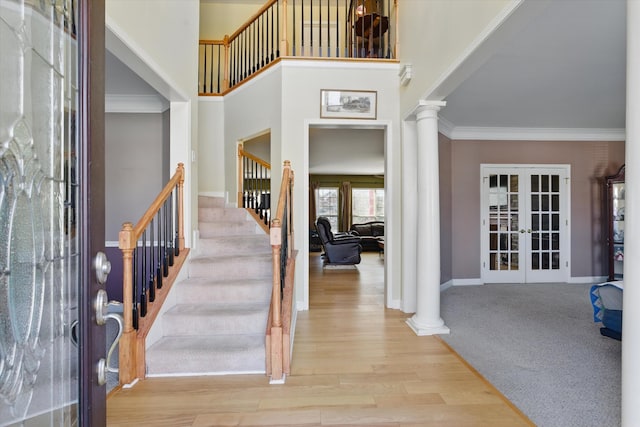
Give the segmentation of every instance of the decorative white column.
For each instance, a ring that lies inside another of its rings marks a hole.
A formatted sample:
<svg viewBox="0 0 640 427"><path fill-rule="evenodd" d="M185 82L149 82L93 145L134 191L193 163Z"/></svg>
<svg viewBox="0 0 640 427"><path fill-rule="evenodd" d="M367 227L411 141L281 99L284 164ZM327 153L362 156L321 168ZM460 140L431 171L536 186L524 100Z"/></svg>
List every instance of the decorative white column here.
<svg viewBox="0 0 640 427"><path fill-rule="evenodd" d="M417 133L417 209L418 217L416 233L417 239L416 261L417 301L416 313L407 322L417 335L449 334L449 328L445 326L440 316L440 243L439 182L438 117L438 112L446 103L442 101L421 101L416 111Z"/></svg>
<svg viewBox="0 0 640 427"><path fill-rule="evenodd" d="M640 310L636 309L640 306L640 286L636 286L640 278L640 239L640 180L640 109L640 1L627 1L627 62L626 115L625 174L625 246L623 316L622 367L622 394L621 423L623 427L640 426Z"/></svg>
<svg viewBox="0 0 640 427"><path fill-rule="evenodd" d="M417 260L416 256L417 246L416 230L418 222L417 189L417 171L418 167L417 158L417 128L415 120L404 120L402 130L402 251L402 293L401 310L406 313L416 313L416 270Z"/></svg>

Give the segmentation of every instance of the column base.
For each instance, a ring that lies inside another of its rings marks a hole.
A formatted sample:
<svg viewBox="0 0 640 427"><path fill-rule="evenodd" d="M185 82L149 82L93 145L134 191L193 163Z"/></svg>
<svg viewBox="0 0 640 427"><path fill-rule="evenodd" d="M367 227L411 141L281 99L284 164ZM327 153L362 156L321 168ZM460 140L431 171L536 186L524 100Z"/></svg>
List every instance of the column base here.
<svg viewBox="0 0 640 427"><path fill-rule="evenodd" d="M419 336L423 336L445 334L449 334L450 330L444 323L440 318L441 325L430 325L419 322L414 314L414 316L406 320L406 322L411 329Z"/></svg>

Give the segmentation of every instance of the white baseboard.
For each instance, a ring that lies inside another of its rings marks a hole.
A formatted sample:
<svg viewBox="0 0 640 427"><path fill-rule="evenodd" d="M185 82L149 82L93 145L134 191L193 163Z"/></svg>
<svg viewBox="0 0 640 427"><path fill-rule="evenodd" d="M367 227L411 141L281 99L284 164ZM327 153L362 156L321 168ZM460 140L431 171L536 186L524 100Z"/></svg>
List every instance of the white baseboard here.
<svg viewBox="0 0 640 427"><path fill-rule="evenodd" d="M606 276L586 276L584 277L570 277L568 283L574 284L585 283L601 283L607 281L608 277Z"/></svg>
<svg viewBox="0 0 640 427"><path fill-rule="evenodd" d="M453 286L453 280L448 280L450 281L445 282L440 285L440 291L442 292L448 289Z"/></svg>
<svg viewBox="0 0 640 427"><path fill-rule="evenodd" d="M451 281L453 286L468 286L483 285L484 283L481 278L474 278L470 279L452 279Z"/></svg>
<svg viewBox="0 0 640 427"><path fill-rule="evenodd" d="M388 308L392 309L396 309L400 310L401 308L401 300L395 299L390 301L387 307Z"/></svg>

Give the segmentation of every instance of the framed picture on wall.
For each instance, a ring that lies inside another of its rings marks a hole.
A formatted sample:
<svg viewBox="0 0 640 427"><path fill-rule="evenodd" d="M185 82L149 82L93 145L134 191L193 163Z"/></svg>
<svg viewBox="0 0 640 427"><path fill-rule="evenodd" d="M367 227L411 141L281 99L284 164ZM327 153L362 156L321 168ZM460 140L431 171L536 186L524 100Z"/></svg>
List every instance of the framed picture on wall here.
<svg viewBox="0 0 640 427"><path fill-rule="evenodd" d="M333 90L321 89L321 99L320 118L327 118L367 119L377 119L377 91L359 91Z"/></svg>

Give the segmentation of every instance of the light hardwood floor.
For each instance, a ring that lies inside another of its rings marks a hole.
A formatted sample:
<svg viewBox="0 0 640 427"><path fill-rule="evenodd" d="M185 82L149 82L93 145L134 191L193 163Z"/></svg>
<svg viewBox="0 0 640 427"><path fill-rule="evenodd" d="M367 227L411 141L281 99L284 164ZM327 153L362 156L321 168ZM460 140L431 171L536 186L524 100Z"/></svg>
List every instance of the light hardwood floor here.
<svg viewBox="0 0 640 427"><path fill-rule="evenodd" d="M141 382L131 389L113 391L107 400L108 426L323 426L327 425L396 426L533 426L529 420L437 337L417 337L405 323L408 314L383 308L383 259L375 253L366 253L357 270L323 270L318 253L310 255L310 311L298 313L291 374L284 385L269 385L267 377L260 375L195 377L187 378L151 378Z"/></svg>

